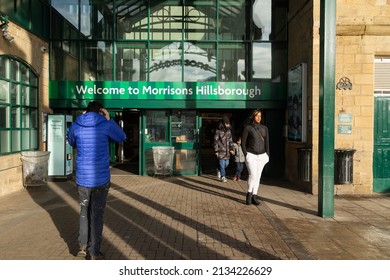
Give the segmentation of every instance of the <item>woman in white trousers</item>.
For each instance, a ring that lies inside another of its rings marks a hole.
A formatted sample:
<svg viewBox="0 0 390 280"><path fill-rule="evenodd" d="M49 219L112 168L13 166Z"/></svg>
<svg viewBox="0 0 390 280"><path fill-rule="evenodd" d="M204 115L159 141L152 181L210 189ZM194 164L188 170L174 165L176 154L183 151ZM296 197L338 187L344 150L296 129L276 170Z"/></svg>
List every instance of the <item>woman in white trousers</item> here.
<svg viewBox="0 0 390 280"><path fill-rule="evenodd" d="M258 196L259 185L264 167L269 162L269 140L268 129L265 125L261 124L262 112L259 110L253 110L251 117L251 122L244 128L242 136L242 149L246 158L245 162L249 173L248 184L248 189L246 197L246 202L248 205L252 204L259 205L260 203Z"/></svg>

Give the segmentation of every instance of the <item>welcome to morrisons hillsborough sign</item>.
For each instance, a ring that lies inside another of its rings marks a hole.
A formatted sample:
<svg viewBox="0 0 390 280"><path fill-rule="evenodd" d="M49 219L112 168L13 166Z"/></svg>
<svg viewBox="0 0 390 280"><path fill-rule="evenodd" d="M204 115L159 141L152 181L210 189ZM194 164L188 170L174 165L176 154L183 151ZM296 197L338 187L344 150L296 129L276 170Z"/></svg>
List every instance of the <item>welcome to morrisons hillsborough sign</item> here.
<svg viewBox="0 0 390 280"><path fill-rule="evenodd" d="M278 83L257 83L235 82L134 82L112 81L51 81L49 98L51 103L59 104L56 100L68 104L75 104L74 101L91 100L118 101L124 102L131 101L162 101L232 101L276 101L285 100L286 93L285 87Z"/></svg>

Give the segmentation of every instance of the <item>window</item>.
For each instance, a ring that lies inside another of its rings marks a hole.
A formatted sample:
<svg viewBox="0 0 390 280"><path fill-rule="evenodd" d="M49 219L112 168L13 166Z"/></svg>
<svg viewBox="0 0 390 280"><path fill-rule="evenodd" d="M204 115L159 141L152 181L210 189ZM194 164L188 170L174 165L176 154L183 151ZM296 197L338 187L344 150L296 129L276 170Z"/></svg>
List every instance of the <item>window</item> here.
<svg viewBox="0 0 390 280"><path fill-rule="evenodd" d="M25 150L38 149L38 80L37 76L29 66L18 60L7 56L0 56L0 155L19 152Z"/></svg>
<svg viewBox="0 0 390 280"><path fill-rule="evenodd" d="M102 81L106 80L125 81L153 81L188 82L206 81L221 82L236 82L281 81L286 76L287 62L287 17L288 1L261 0L249 1L240 0L196 1L188 0L182 1L164 0L160 1L86 0L52 0L52 37L51 65L53 70L51 80L81 80Z"/></svg>
<svg viewBox="0 0 390 280"><path fill-rule="evenodd" d="M375 59L375 83L374 87L375 92L373 92L377 95L389 95L390 93L390 58L388 57L379 57Z"/></svg>

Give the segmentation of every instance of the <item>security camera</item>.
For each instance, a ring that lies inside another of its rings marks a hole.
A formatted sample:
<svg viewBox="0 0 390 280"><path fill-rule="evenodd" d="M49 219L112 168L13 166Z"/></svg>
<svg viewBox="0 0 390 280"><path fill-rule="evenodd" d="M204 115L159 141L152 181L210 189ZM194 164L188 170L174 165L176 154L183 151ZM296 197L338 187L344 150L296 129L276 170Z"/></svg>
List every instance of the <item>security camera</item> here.
<svg viewBox="0 0 390 280"><path fill-rule="evenodd" d="M47 48L43 46L41 48L41 52L44 53L47 51Z"/></svg>

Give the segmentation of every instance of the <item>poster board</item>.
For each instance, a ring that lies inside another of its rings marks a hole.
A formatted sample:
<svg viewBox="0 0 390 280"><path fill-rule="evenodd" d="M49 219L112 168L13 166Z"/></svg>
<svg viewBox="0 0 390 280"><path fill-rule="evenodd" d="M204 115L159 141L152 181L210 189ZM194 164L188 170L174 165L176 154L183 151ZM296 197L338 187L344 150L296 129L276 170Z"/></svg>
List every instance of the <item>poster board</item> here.
<svg viewBox="0 0 390 280"><path fill-rule="evenodd" d="M287 109L288 120L287 127L287 133L288 141L297 142L306 142L307 132L306 134L307 122L307 63L301 63L288 70L288 86Z"/></svg>

